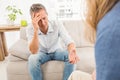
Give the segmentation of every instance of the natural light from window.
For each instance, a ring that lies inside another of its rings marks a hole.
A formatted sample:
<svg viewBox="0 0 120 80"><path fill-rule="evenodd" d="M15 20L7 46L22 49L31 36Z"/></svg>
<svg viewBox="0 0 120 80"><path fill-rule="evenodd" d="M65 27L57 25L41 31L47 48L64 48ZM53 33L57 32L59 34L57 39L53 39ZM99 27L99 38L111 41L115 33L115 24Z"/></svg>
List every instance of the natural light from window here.
<svg viewBox="0 0 120 80"><path fill-rule="evenodd" d="M14 5L21 9L23 13L22 17L21 15L20 15L15 22L15 24L20 24L20 20L23 19L27 20L28 23L31 23L31 19L30 17L29 10L30 6L34 3L42 3L46 8L48 12L49 18L49 19L56 20L79 20L84 19L83 13L85 10L85 0L0 0L0 25L7 25L7 12L5 8L9 5ZM6 36L8 48L16 41L19 39L19 32L6 32Z"/></svg>

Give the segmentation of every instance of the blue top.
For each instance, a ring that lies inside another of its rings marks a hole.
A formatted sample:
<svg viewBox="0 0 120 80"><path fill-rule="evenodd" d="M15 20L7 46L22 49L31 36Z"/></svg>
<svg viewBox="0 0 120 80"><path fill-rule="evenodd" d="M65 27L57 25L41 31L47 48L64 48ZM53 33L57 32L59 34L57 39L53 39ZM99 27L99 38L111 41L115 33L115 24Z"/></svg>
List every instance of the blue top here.
<svg viewBox="0 0 120 80"><path fill-rule="evenodd" d="M95 47L95 52L96 62L97 76L97 80L120 80L120 0L106 15L102 18L98 24L97 29L97 37Z"/></svg>

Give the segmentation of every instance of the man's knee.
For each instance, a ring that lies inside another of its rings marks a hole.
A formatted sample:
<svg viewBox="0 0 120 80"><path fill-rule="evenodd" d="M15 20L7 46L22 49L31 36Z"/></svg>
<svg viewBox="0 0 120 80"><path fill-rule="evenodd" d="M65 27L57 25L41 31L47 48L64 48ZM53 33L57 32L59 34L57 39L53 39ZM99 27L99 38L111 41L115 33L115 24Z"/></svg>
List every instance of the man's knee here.
<svg viewBox="0 0 120 80"><path fill-rule="evenodd" d="M67 50L62 52L65 54L63 54L64 56L64 61L67 62L69 61L68 56L69 54Z"/></svg>
<svg viewBox="0 0 120 80"><path fill-rule="evenodd" d="M40 62L37 55L30 55L28 59L28 64L35 65L39 64Z"/></svg>

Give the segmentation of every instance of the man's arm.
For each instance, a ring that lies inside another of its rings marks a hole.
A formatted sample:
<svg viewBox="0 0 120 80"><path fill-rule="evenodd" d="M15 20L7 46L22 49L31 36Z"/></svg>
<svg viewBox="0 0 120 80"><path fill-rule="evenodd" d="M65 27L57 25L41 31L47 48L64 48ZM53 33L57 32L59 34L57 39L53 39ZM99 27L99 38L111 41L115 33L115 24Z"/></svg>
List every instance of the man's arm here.
<svg viewBox="0 0 120 80"><path fill-rule="evenodd" d="M37 53L37 52L39 48L39 44L38 31L35 31L34 29L34 34L32 39L29 44L29 49L33 54Z"/></svg>
<svg viewBox="0 0 120 80"><path fill-rule="evenodd" d="M60 36L67 46L67 48L69 53L68 57L69 55L69 59L70 63L75 64L78 60L79 62L79 58L76 53L76 49L74 43L74 42L69 35L62 23L59 23L60 28L59 31Z"/></svg>
<svg viewBox="0 0 120 80"><path fill-rule="evenodd" d="M34 54L38 52L39 48L39 41L38 32L39 28L38 21L39 21L41 17L37 15L36 16L33 12L32 19L32 25L33 23L34 32L33 37L29 44L29 50Z"/></svg>

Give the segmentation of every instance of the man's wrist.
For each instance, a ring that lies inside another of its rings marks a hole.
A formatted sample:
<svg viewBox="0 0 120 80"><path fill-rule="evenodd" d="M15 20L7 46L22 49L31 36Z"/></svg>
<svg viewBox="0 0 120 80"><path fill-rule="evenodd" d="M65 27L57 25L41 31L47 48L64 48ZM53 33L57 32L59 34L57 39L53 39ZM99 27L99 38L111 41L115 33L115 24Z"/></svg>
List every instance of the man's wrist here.
<svg viewBox="0 0 120 80"><path fill-rule="evenodd" d="M72 43L68 45L68 49L69 53L73 51L77 51L76 50L74 43Z"/></svg>
<svg viewBox="0 0 120 80"><path fill-rule="evenodd" d="M38 30L34 30L34 38L36 36L37 38L38 34Z"/></svg>

